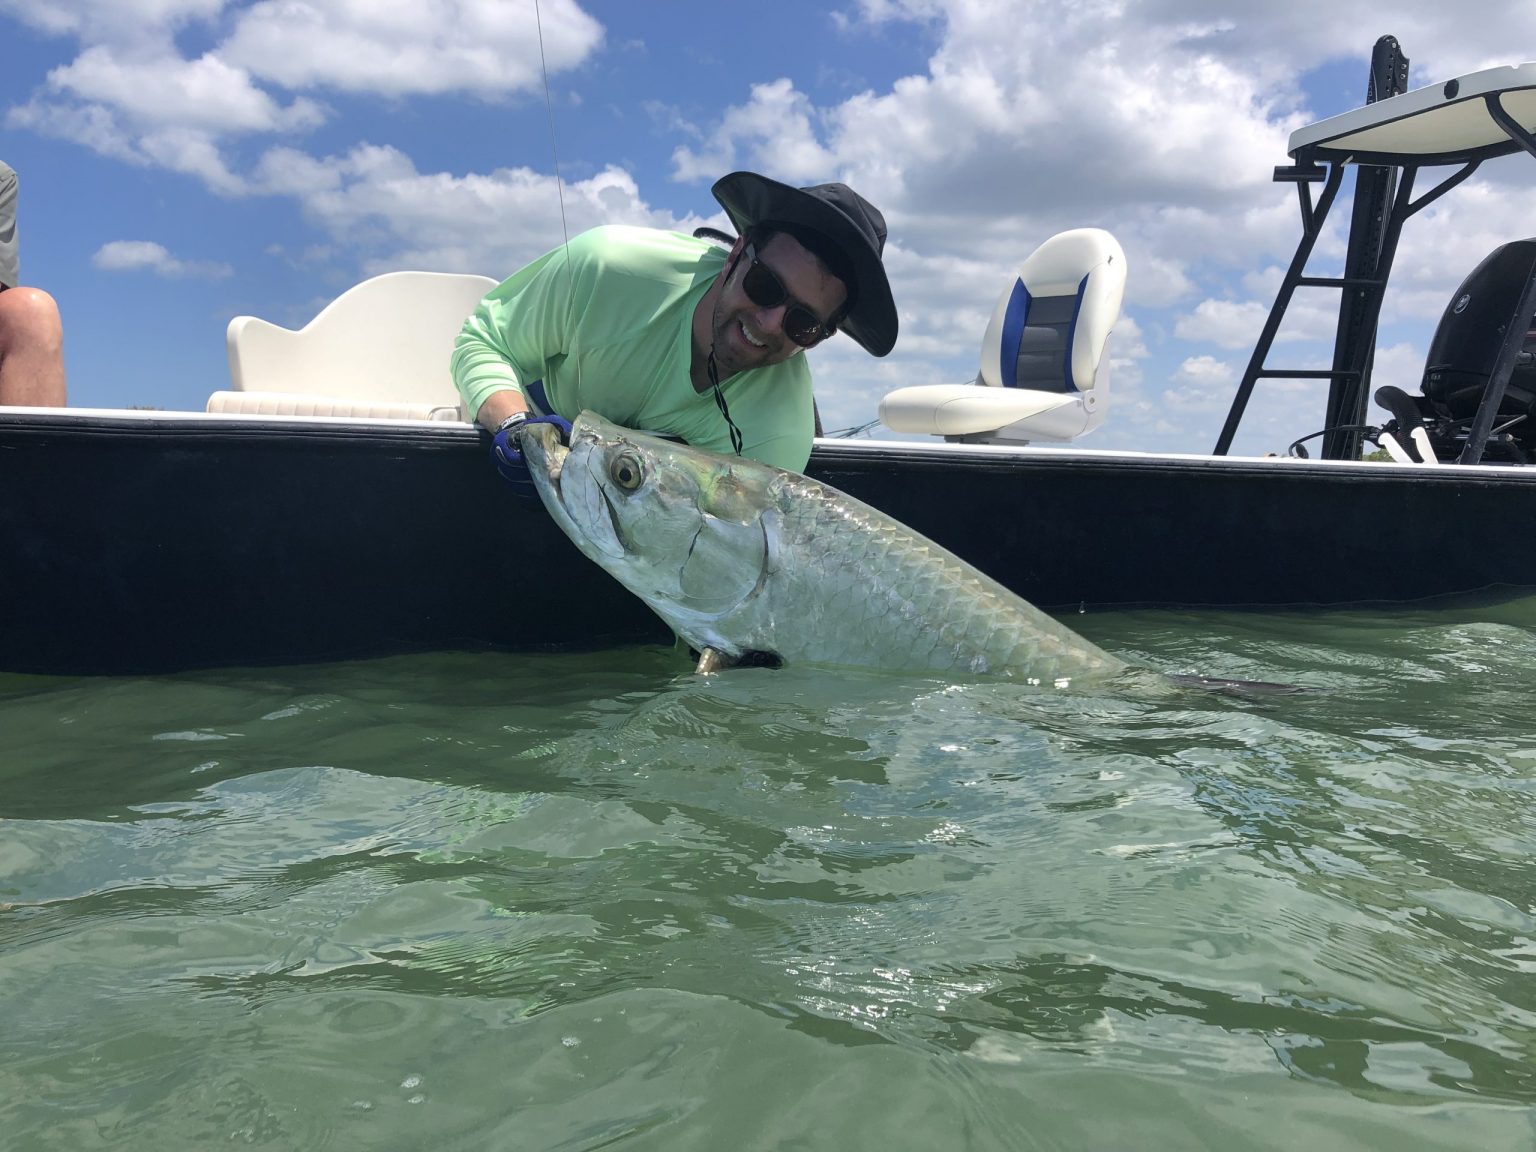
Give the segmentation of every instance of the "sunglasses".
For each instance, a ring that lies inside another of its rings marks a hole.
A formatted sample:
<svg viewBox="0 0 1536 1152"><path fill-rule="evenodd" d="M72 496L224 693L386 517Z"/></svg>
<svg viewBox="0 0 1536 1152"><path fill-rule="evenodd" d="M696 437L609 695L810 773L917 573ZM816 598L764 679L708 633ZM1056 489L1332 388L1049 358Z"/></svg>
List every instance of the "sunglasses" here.
<svg viewBox="0 0 1536 1152"><path fill-rule="evenodd" d="M776 273L759 260L754 245L748 244L743 252L750 263L742 281L743 291L753 303L761 307L770 308L789 302L783 316L782 327L786 336L798 346L809 348L833 335L836 330L836 321L824 322L806 306L793 299Z"/></svg>

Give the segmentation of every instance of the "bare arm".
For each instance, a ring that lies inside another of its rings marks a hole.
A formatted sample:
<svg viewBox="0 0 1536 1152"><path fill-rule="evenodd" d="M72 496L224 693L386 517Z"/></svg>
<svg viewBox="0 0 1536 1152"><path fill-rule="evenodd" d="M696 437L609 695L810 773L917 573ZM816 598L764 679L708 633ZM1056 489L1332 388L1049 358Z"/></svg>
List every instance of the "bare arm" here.
<svg viewBox="0 0 1536 1152"><path fill-rule="evenodd" d="M477 422L489 431L495 431L501 422L517 412L525 412L529 410L521 393L514 389L508 388L491 394L483 401L476 417Z"/></svg>

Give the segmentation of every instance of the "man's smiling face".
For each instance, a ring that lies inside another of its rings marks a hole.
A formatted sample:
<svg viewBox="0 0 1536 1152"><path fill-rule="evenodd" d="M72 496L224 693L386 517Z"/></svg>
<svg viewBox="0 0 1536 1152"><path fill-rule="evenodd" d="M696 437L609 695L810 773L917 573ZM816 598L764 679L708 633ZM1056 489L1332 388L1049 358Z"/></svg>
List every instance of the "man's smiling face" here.
<svg viewBox="0 0 1536 1152"><path fill-rule="evenodd" d="M820 260L787 233L775 233L757 252L757 261L774 274L787 292L785 299L774 306L757 305L747 294L742 284L750 266L744 240L738 239L726 267L735 266L717 301L711 326L716 365L722 379L742 371L783 362L803 349L783 332L784 312L798 303L825 323L841 309L847 297L846 286L826 269Z"/></svg>

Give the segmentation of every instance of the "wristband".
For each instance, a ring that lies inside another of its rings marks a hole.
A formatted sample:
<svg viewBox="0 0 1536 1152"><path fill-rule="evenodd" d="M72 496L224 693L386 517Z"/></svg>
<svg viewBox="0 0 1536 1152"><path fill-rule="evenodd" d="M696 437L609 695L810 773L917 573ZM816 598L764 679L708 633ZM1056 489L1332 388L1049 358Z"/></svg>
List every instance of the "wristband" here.
<svg viewBox="0 0 1536 1152"><path fill-rule="evenodd" d="M521 411L512 414L503 420L497 427L495 431L497 435L520 426L529 419L529 412Z"/></svg>

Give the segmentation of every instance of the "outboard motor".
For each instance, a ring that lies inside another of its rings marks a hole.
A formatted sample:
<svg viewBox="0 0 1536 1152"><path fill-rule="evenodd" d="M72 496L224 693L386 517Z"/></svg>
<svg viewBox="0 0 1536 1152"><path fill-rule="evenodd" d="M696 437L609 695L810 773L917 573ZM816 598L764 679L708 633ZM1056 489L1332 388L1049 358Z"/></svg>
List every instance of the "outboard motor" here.
<svg viewBox="0 0 1536 1152"><path fill-rule="evenodd" d="M1523 292L1536 271L1536 237L1503 244L1482 260L1457 289L1440 320L1427 355L1418 408L1436 459L1458 459L1507 340L1517 341L1522 348L1507 384L1485 452L1487 461L1526 463L1536 448L1536 358L1530 350L1536 341L1531 314L1520 314ZM1410 431L1402 402L1406 397L1395 389L1381 389L1398 395L1377 401L1394 413L1402 431Z"/></svg>
<svg viewBox="0 0 1536 1152"><path fill-rule="evenodd" d="M1511 325L1518 325L1522 341L1528 344L1532 317L1515 315L1523 290L1536 270L1536 237L1505 244L1487 256L1461 284L1440 321L1428 353L1422 387L1426 399L1451 418L1471 418L1475 413ZM1518 362L1500 409L1528 415L1536 397L1530 386L1536 379L1536 367Z"/></svg>

